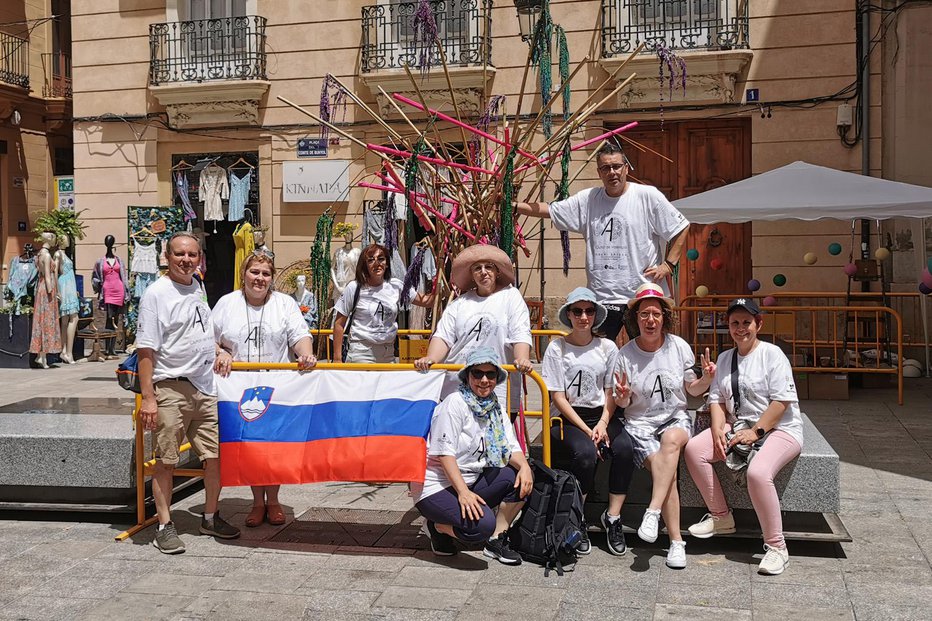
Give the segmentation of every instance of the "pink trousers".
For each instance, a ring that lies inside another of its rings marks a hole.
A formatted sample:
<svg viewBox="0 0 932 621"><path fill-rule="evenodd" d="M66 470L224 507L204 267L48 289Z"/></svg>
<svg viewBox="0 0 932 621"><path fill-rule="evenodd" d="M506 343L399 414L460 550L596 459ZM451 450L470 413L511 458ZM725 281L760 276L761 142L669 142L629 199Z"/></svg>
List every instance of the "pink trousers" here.
<svg viewBox="0 0 932 621"><path fill-rule="evenodd" d="M765 543L774 548L785 548L780 501L773 481L781 469L799 454L801 449L797 441L784 431L776 430L768 436L761 449L755 456L748 467L747 480L749 496L760 523ZM713 438L711 429L706 429L688 442L684 452L688 469L712 516L720 517L727 514L729 510L721 485L712 465L717 460L713 455ZM726 431L730 431L730 425L726 425Z"/></svg>

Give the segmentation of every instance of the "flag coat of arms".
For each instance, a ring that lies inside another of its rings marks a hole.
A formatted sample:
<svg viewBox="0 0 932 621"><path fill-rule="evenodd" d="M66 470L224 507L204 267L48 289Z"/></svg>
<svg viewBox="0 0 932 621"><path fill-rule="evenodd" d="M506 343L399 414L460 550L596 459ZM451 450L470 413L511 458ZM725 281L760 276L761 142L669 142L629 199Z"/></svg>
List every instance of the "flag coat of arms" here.
<svg viewBox="0 0 932 621"><path fill-rule="evenodd" d="M227 378L217 378L220 439L221 485L228 486L295 484L328 481L371 481L394 482L423 481L426 467L426 440L433 412L439 400L444 374L408 371L388 372L324 371L299 374L292 371L275 372L234 372Z"/></svg>

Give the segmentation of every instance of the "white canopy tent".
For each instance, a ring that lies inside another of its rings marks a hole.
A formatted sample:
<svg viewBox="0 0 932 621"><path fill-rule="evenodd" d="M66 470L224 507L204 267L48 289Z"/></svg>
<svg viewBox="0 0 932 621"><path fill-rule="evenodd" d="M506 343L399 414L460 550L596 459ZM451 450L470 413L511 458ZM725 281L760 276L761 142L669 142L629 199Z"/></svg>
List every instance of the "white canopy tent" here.
<svg viewBox="0 0 932 621"><path fill-rule="evenodd" d="M810 221L826 218L845 220L861 219L878 220L894 218L932 218L932 188L881 179L797 161L747 179L675 201L674 205L693 223L704 224L794 219ZM926 296L920 296L920 302L926 345L926 375L931 373L926 303ZM918 275L925 265L925 226L918 227L920 244Z"/></svg>
<svg viewBox="0 0 932 621"><path fill-rule="evenodd" d="M932 216L932 188L891 181L833 169L799 161L741 181L678 200L673 203L692 223L707 224L722 222L733 223L795 219L810 221L825 218L845 220L862 218L874 220L901 217L925 218Z"/></svg>

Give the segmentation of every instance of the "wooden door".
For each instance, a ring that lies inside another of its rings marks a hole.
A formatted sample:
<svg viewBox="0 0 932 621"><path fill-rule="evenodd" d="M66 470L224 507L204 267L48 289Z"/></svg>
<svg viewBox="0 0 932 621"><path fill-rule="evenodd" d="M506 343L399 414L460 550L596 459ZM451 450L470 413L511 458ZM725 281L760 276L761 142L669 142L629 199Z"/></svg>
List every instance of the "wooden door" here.
<svg viewBox="0 0 932 621"><path fill-rule="evenodd" d="M625 134L645 148L626 143L625 151L633 166L632 180L656 186L672 201L750 177L750 124L748 119L667 121L662 126L658 123L643 123L636 130ZM680 264L678 300L694 293L697 286L706 285L712 293L737 294L746 292L746 283L751 277L751 224L735 224L691 225L685 248L699 251L699 258L695 261L688 260L684 251ZM649 150L660 153L670 158L671 163Z"/></svg>

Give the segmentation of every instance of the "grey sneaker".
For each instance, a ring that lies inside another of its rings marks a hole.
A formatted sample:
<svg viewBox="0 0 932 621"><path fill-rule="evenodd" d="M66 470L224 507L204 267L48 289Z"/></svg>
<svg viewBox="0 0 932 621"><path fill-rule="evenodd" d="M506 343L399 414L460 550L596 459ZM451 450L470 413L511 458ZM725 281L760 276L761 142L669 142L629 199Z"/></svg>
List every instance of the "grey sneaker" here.
<svg viewBox="0 0 932 621"><path fill-rule="evenodd" d="M231 525L221 518L218 511L211 520L202 519L199 530L201 534L210 535L223 539L234 539L240 537L240 530Z"/></svg>
<svg viewBox="0 0 932 621"><path fill-rule="evenodd" d="M182 541L178 535L175 527L173 523L169 522L163 529L157 530L155 538L152 542L153 546L163 553L168 554L179 554L185 552L185 547Z"/></svg>

